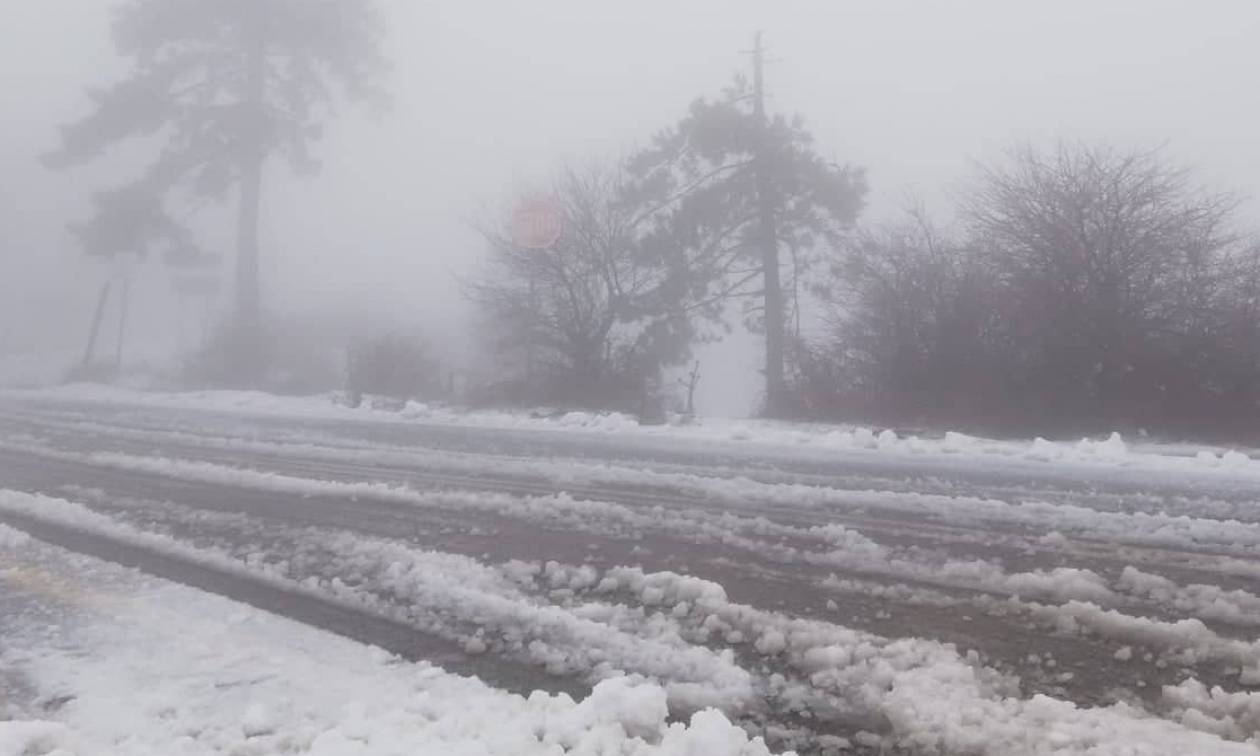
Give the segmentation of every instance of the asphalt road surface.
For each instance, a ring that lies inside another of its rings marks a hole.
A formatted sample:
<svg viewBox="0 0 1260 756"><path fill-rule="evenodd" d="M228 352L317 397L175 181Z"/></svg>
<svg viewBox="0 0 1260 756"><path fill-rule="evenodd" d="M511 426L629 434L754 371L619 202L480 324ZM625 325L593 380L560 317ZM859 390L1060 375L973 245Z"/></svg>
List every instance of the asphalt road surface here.
<svg viewBox="0 0 1260 756"><path fill-rule="evenodd" d="M0 520L41 540L206 590L514 690L582 690L609 673L638 673L667 683L672 712L713 704L778 747L821 752L844 739L857 751L894 752L874 738L896 732L877 674L826 675L813 648L867 643L899 670L950 653L969 665L986 694L1024 700L1040 693L1090 708L1125 702L1154 716L1179 719L1185 711L1174 691L1192 681L1240 693L1259 683L1260 481L1244 475L1171 473L1149 463L1105 468L970 456L843 453L666 437L272 416L97 402L7 397L0 400L0 490L35 495L0 499Z"/></svg>

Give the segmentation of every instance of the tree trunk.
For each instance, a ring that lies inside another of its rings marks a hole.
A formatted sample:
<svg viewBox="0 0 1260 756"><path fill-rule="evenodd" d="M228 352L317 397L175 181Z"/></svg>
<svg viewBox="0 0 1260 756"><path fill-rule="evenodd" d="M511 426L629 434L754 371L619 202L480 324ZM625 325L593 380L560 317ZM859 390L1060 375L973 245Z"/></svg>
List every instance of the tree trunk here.
<svg viewBox="0 0 1260 756"><path fill-rule="evenodd" d="M108 301L111 286L111 282L107 280L102 285L91 325L87 342L81 363L81 371L85 376L91 367L93 357L101 326L106 305Z"/></svg>
<svg viewBox="0 0 1260 756"><path fill-rule="evenodd" d="M257 327L260 318L261 302L259 275L259 254L258 231L260 212L262 160L251 158L244 168L239 198L236 283L237 287L236 295L237 315L241 325L248 328Z"/></svg>
<svg viewBox="0 0 1260 756"><path fill-rule="evenodd" d="M265 86L265 34L261 17L257 22L256 37L249 52L245 103L252 125L245 135L246 143L242 145L241 179L238 212L236 284L236 320L231 336L235 343L233 372L246 384L255 384L262 375L261 296L259 254L259 225L261 205L262 176L266 153L266 116L264 110Z"/></svg>
<svg viewBox="0 0 1260 756"><path fill-rule="evenodd" d="M127 325L130 288L130 278L123 278L119 309L118 331L114 364L115 375L121 375Z"/></svg>
<svg viewBox="0 0 1260 756"><path fill-rule="evenodd" d="M786 396L784 369L785 315L778 254L773 200L762 186L768 183L758 177L758 199L761 231L762 265L764 288L766 415L773 417L781 416L785 410Z"/></svg>
<svg viewBox="0 0 1260 756"><path fill-rule="evenodd" d="M754 157L758 218L758 238L760 247L764 290L765 364L766 397L765 414L772 417L782 415L785 409L784 354L785 314L777 245L776 206L769 170L768 140L769 133L764 104L762 37L757 33L754 63L754 114L758 130L758 143Z"/></svg>
<svg viewBox="0 0 1260 756"><path fill-rule="evenodd" d="M662 377L662 367L658 362L654 362L643 377L641 404L639 415L639 425L664 425L667 421L667 416Z"/></svg>
<svg viewBox="0 0 1260 756"><path fill-rule="evenodd" d="M699 373L700 365L699 361L696 361L690 374L687 383L686 414L689 416L695 416L695 406L694 399L700 376Z"/></svg>

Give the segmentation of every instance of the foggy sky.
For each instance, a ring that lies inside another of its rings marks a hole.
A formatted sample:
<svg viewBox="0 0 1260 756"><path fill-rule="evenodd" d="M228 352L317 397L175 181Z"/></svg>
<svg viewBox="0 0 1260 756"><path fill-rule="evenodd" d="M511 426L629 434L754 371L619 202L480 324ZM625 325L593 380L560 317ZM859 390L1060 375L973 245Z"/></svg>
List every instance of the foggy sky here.
<svg viewBox="0 0 1260 756"><path fill-rule="evenodd" d="M296 312L330 306L359 308L387 320L411 323L463 322L465 308L450 274L473 271L483 248L467 225L481 204L501 201L518 187L544 179L560 160L617 158L681 116L691 98L716 93L744 66L753 31L764 30L772 62L766 74L775 111L803 113L824 154L867 168L872 191L865 221L886 217L914 190L939 213L975 159L993 159L1015 140L1106 139L1119 146L1165 146L1168 157L1193 165L1211 186L1260 197L1260 3L1250 0L956 0L839 0L835 2L605 2L578 0L523 2L386 0L392 107L382 115L346 111L317 148L325 167L316 179L299 182L272 171L267 178L263 233L267 293L277 305ZM49 174L35 160L56 142L56 125L85 113L84 89L120 70L108 37L108 0L9 0L0 42L0 356L79 349L102 269L81 260L64 224L88 212L91 189L133 177L141 164L124 155L85 171ZM710 410L741 410L755 375L744 385L704 386ZM232 234L213 215L198 226L212 243L227 246ZM752 365L747 349L727 347L714 355ZM1252 198L1243 209L1260 227L1260 204Z"/></svg>

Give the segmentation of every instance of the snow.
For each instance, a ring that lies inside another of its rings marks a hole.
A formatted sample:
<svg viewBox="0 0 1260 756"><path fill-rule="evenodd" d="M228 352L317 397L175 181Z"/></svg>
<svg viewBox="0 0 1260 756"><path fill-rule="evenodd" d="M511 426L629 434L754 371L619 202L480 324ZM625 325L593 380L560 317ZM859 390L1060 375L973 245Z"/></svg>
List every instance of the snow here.
<svg viewBox="0 0 1260 756"><path fill-rule="evenodd" d="M26 544L30 537L25 533L0 523L0 547L7 549L13 549Z"/></svg>
<svg viewBox="0 0 1260 756"><path fill-rule="evenodd" d="M1007 524L1048 528L1063 536L1104 537L1120 543L1195 548L1253 556L1260 545L1260 527L1249 504L1198 499L1184 502L1157 500L1160 511L1126 511L1105 498L1090 506L1042 501L1032 498L1012 501L972 497L837 489L816 485L776 483L749 479L736 472L727 477L700 476L687 472L665 472L574 460L524 460L428 448L421 450L344 441L324 446L298 434L296 442L221 437L176 431L109 428L110 434L157 445L168 441L259 456L393 464L410 468L483 475L487 472L536 480L540 478L560 487L625 483L646 484L674 489L689 496L720 501L736 509L752 501L782 506L827 508L837 512L875 507L965 525ZM64 423L67 431L87 433L103 429L99 424L76 421ZM1232 567L1260 577L1260 569L1239 560ZM15 438L17 446L29 452L38 449ZM1165 511L1172 504L1185 508L1187 512ZM109 462L98 455L97 462Z"/></svg>
<svg viewBox="0 0 1260 756"><path fill-rule="evenodd" d="M26 756L30 754L53 756L73 756L69 752L62 750L58 744L66 742L68 735L65 727L55 722L37 721L0 721L0 756Z"/></svg>
<svg viewBox="0 0 1260 756"><path fill-rule="evenodd" d="M702 753L764 756L769 750L713 709L696 712L687 723L668 722L665 690L638 677L624 676L601 682L586 699L575 701L563 694L514 695L423 663L410 663L385 653L233 602L158 580L142 579L120 568L29 543L17 555L24 570L45 573L50 579L75 580L94 601L67 608L74 620L51 628L35 621L8 633L0 662L21 672L36 689L39 699L65 701L52 715L33 705L26 720L0 722L0 754L171 756L290 753L329 756L423 753L462 754L623 754L627 756L689 756ZM12 590L5 577L12 568L12 553L0 573L0 585ZM50 595L28 595L25 599L51 603Z"/></svg>
<svg viewBox="0 0 1260 756"><path fill-rule="evenodd" d="M658 439L678 439L769 448L780 447L826 454L882 454L896 457L980 459L1010 465L1048 463L1096 469L1139 469L1200 475L1211 473L1260 477L1260 460L1235 449L1144 441L1133 444L1115 432L1104 438L1065 442L988 439L950 431L933 438L899 434L890 429L749 419L708 418L663 426L640 426L633 416L612 412L560 412L509 410L467 410L409 401L398 411L376 408L369 401L357 409L341 405L335 393L301 397L274 395L253 391L150 392L92 384L76 384L50 388L1 391L0 397L217 411L254 415L446 425L501 429L547 430Z"/></svg>
<svg viewBox="0 0 1260 756"><path fill-rule="evenodd" d="M407 748L440 748L443 753L543 753L558 746L578 753L697 753L766 753L719 713L704 706L691 714L689 726L666 724L666 712L707 700L738 712L749 695L730 649L717 654L699 644L714 638L779 661L794 673L760 679L769 696L803 703L821 696L874 723L883 720L892 728L884 735L868 731L863 739L929 753L1033 754L1234 754L1251 753L1250 746L1226 742L1196 719L1238 709L1238 700L1182 696L1180 722L1158 719L1123 704L1086 709L1055 698L1011 696L1011 682L948 645L916 638L891 639L816 620L795 618L731 601L722 585L693 576L624 566L601 571L585 565L509 563L501 568L365 537L305 530L296 533L320 554L341 554L343 561L326 566L331 574L353 574L360 588L335 580L304 581L303 586L372 607L366 589L385 590L415 611L430 607L459 623L474 616L484 632L464 638L489 646L493 629L514 630L530 651L555 627L568 644L542 650L541 660L562 649L566 659L600 672L603 678L585 702L536 693L522 700L422 665L412 665L235 604L157 581L120 587L95 583L81 590L102 615L96 623L71 622L57 631L72 635L34 652L19 651L20 667L50 695L75 697L55 718L67 729L38 731L56 746L87 754L101 743L125 744L127 753L209 753L209 746L252 748L238 753L271 753L279 743L301 743L312 754L392 753ZM69 502L8 492L0 500L8 509L67 522L187 557L228 564L236 557L136 530ZM1225 642L1194 622L1133 628L1136 619L1071 602L1056 608L1125 636L1153 632L1155 642L1219 645L1226 655L1248 651L1242 641ZM561 587L574 595L571 606L538 607L516 591L525 583ZM77 578L127 574L84 558L74 558ZM53 551L29 540L10 549L31 560ZM238 568L282 579L260 559L246 560ZM117 690L137 690L120 714ZM639 600L642 610L616 602L627 594Z"/></svg>
<svg viewBox="0 0 1260 756"><path fill-rule="evenodd" d="M1240 682L1247 684L1247 677L1260 669L1260 640L1250 641L1225 637L1208 628L1200 619L1192 617L1171 621L1129 615L1115 610L1105 609L1089 602L1071 601L1057 606L1047 606L1029 602L1020 607L1066 634L1078 633L1087 630L1103 637L1165 649L1187 651L1195 658L1218 659L1240 668Z"/></svg>
<svg viewBox="0 0 1260 756"><path fill-rule="evenodd" d="M431 493L386 484L321 481L208 463L111 453L77 454L25 445L24 452L81 460L116 469L157 473L178 478L308 496L324 495L373 498L425 508L471 509L589 532L624 529L665 532L702 541L712 540L783 562L802 562L835 569L874 572L905 580L1012 595L1084 601L1108 605L1122 603L1116 589L1142 594L1176 607L1199 606L1212 617L1245 620L1260 603L1244 591L1224 592L1201 586L1172 590L1135 590L1130 569L1114 587L1091 570L1064 567L1011 573L991 561L952 558L941 562L909 558L853 530L835 523L803 529L728 513L718 515L657 507L646 510L604 501L578 500L565 495L520 497L485 493ZM833 508L875 507L926 515L964 524L996 522L1055 528L1061 539L1063 531L1123 543L1170 545L1191 549L1207 546L1216 552L1232 549L1251 557L1260 554L1260 524L1176 515L1100 511L1076 505L1035 502L1012 503L988 499L838 490L799 485L772 485L737 479L704 479L688 475L641 474L640 481L688 486L704 497L738 503L748 499ZM787 537L826 544L827 550L813 550L755 539L753 535ZM632 472L598 468L607 480L632 480ZM557 463L556 478L573 477L576 468ZM545 472L552 463L540 462L532 467ZM1238 560L1240 570L1256 565ZM506 460L499 468L512 468Z"/></svg>
<svg viewBox="0 0 1260 756"><path fill-rule="evenodd" d="M1165 721L1150 719L1124 705L1083 710L1068 702L1037 696L1027 700L996 695L993 676L958 655L951 647L915 639L886 640L820 622L787 618L726 601L721 587L684 576L625 568L609 570L608 577L622 589L642 593L655 589L667 601L695 600L692 613L702 613L704 630L759 638L755 646L761 654L786 655L788 663L808 673L811 687L844 691L887 717L893 728L892 743L930 753L1024 754L1046 752L1047 741L1055 752L1078 754L1187 753L1249 753L1246 748L1201 738Z"/></svg>
<svg viewBox="0 0 1260 756"><path fill-rule="evenodd" d="M1144 572L1132 566L1126 566L1117 582L1117 587L1122 590L1128 590L1205 619L1214 619L1240 624L1260 624L1260 597L1242 589L1226 590L1216 585L1196 584L1181 586L1162 576Z"/></svg>
<svg viewBox="0 0 1260 756"><path fill-rule="evenodd" d="M676 513L659 508L645 512L609 502L575 500L565 495L522 497L491 494L418 492L407 488L373 483L349 483L306 479L204 463L98 452L82 458L122 470L155 472L182 478L307 496L334 495L350 498L369 497L421 507L454 507L492 512L548 523L560 522L575 529L589 528L592 521L609 520L638 528L697 534L787 561L798 560L825 567L870 571L947 586L977 589L1008 595L1021 594L1112 603L1115 595L1098 574L1069 567L1006 574L1000 565L977 559L951 559L939 564L907 559L855 532L834 524L805 531L838 547L822 553L747 539L734 529L750 525L770 533L797 534L790 528L760 520L742 522L732 517L716 518ZM61 457L75 455L43 449L40 453ZM1091 511L1091 520L1109 516ZM1260 540L1260 525L1252 528ZM963 507L956 503L955 514Z"/></svg>
<svg viewBox="0 0 1260 756"><path fill-rule="evenodd" d="M373 693L353 675L333 690L296 694L282 687L342 674L339 653L276 650L284 633L249 635L277 618L201 603L211 598L62 555L0 524L0 611L13 554L51 570L60 558L105 604L56 590L53 602L91 605L92 622L53 623L2 654L38 683L44 696L71 703L0 727L0 749L100 753L100 742L127 744L124 753L199 753L212 746L242 756L285 749L326 754L408 752L517 753L491 734L468 740L470 730L504 729L533 738L539 752L652 753L676 741L700 753L762 748L727 719L758 722L761 707L774 706L775 716L838 712L845 734L833 746L859 744L920 754L1254 754L1260 727L1260 594L1244 578L1260 578L1260 518L1248 496L1260 466L1238 450L1162 445L1112 435L1068 443L996 441L949 432L942 439L899 436L888 430L715 421L700 425L639 429L628 417L572 413L543 419L513 413L461 413L411 404L398 413L335 406L327 398L282 399L261 394L128 395L110 397L109 421L74 408L98 400L96 388L23 394L58 401L41 409L40 436L8 435L0 448L50 461L267 493L293 509L291 522L63 485L55 498L0 490L0 510L89 532L391 619L461 646L467 653L575 675L596 686L582 702L560 696L512 696L431 668L371 657L381 675L409 677ZM826 480L737 462L721 465L540 457L412 447L330 433L341 426L258 423L235 431L239 415L444 424L644 438L638 449L676 438L690 446L778 448L782 459L943 460L938 467L877 467L877 473ZM500 563L431 549L449 548L428 534L413 541L354 526L301 526L303 505L326 507L333 498L444 523L465 517L476 539L505 529L560 531L576 545L568 555L532 552L539 560ZM88 706L84 689L106 696L70 660L87 658L103 676L182 695L179 676L197 674L231 716L181 710L170 716L185 728L135 742L124 725L141 730L166 727L157 699L139 698L142 712L118 722ZM988 625L1051 641L1028 644L1036 690L1078 696L1066 682L1084 677L1080 658L1125 678L1121 685L1146 686L1148 666L1179 682L1150 705L1090 689L1106 702L1087 708L1059 698L1022 694L1013 673L1023 673L1023 652L1016 659L986 657ZM120 627L171 625L210 615L225 634L247 629L252 663L191 632L188 645L163 653L165 668L128 652ZM1019 477L959 486L929 478L933 469L1054 470L1087 488L1022 483ZM760 570L845 597L807 594L733 601ZM914 635L938 629L915 624L922 617L951 617L977 630L979 653ZM428 490L424 477L528 484L504 491ZM602 542L634 547L653 570L596 556ZM1191 480L1171 493L1152 486L1088 488L1093 481ZM774 610L804 595L829 613L800 617ZM144 407L204 409L207 405L232 413L199 427L210 414L154 413ZM309 675L289 678L290 655L320 656ZM223 656L240 677L222 680L202 657ZM462 697L466 706L500 710L494 718L424 697ZM115 644L124 647L112 665L134 664L133 674L97 666ZM78 451L87 437L129 453ZM924 478L898 480L900 470L928 470Z"/></svg>
<svg viewBox="0 0 1260 756"><path fill-rule="evenodd" d="M252 577L289 590L316 595L411 623L426 631L463 642L490 646L501 652L523 656L557 674L590 672L601 679L633 669L661 681L675 707L689 712L713 705L739 711L754 698L750 675L733 662L731 654L688 644L667 626L643 638L609 625L604 619L566 611L561 607L538 604L511 582L511 576L464 556L406 548L399 544L349 534L302 531L298 552L280 563L267 562L254 552L236 556L225 549L187 544L166 535L132 528L71 501L0 490L0 511L11 511L102 535L221 570ZM468 635L460 620L475 618L482 631L494 632L494 642L482 635ZM379 594L365 592L341 579L347 574L377 588ZM298 571L306 565L321 567L323 574L313 575Z"/></svg>
<svg viewBox="0 0 1260 756"><path fill-rule="evenodd" d="M1190 679L1177 686L1164 686L1162 693L1165 704L1171 707L1184 726L1238 740L1244 740L1260 748L1260 693L1248 692L1228 692L1217 686L1209 688L1197 680Z"/></svg>
<svg viewBox="0 0 1260 756"><path fill-rule="evenodd" d="M1082 454L1097 457L1102 459L1125 460L1129 454L1129 449L1121 435L1117 432L1112 432L1108 438L1100 441L1092 440L1087 438L1080 441L1077 447Z"/></svg>

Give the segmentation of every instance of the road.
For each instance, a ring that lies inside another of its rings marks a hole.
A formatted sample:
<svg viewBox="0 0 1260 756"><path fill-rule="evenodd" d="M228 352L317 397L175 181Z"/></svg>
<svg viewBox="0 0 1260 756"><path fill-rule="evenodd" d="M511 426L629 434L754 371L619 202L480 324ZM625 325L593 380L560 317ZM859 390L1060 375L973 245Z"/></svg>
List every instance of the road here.
<svg viewBox="0 0 1260 756"><path fill-rule="evenodd" d="M579 697L595 680L632 672L663 682L677 716L712 704L779 747L819 753L843 742L857 752L926 752L898 704L899 675L966 669L966 696L1026 702L1039 693L1089 709L1117 704L1181 722L1194 681L1243 696L1259 682L1260 476L1167 472L1152 464L1100 468L940 455L851 454L679 438L303 417L10 396L0 399L1 521L44 541L221 595L515 691L565 690ZM1229 738L1255 737L1259 722L1236 724ZM844 648L845 664L826 661Z"/></svg>

